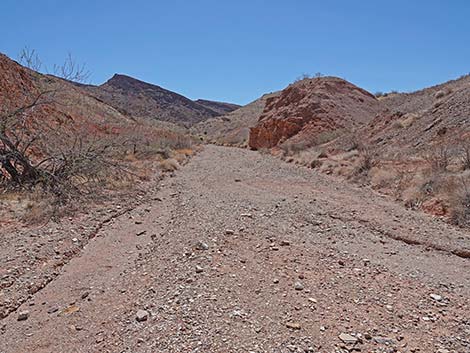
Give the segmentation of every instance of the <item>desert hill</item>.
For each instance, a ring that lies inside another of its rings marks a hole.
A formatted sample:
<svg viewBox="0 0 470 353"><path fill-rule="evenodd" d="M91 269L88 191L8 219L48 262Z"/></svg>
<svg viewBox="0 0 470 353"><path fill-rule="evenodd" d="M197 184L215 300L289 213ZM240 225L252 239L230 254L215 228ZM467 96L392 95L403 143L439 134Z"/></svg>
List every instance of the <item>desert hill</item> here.
<svg viewBox="0 0 470 353"><path fill-rule="evenodd" d="M269 98L257 125L250 130L249 145L251 149L271 148L283 143L301 144L306 147L315 144L319 144L326 134L333 134L339 131L350 131L372 120L380 110L380 103L372 94L340 78L328 77L319 77L315 78L309 78L293 83L281 92L280 96Z"/></svg>
<svg viewBox="0 0 470 353"><path fill-rule="evenodd" d="M249 129L257 124L258 120L264 109L267 101L271 98L278 96L279 92L266 94L258 99L223 116L212 118L194 125L192 129L193 133L200 136L206 141L222 144L241 146L246 146L249 135Z"/></svg>
<svg viewBox="0 0 470 353"><path fill-rule="evenodd" d="M186 126L190 126L196 123L222 114L220 110L225 111L232 109L231 104L206 101L202 103L195 102L181 95L165 89L159 86L144 82L128 76L119 74L115 74L112 78L100 86L87 85L81 86L92 95L109 105L114 107L124 115L152 120L164 121Z"/></svg>
<svg viewBox="0 0 470 353"><path fill-rule="evenodd" d="M435 86L411 93L401 93L388 95L380 99L383 110L374 120L358 129L357 134L361 138L378 147L399 153L424 152L436 144L448 143L453 140L454 142L468 134L470 126L470 76L464 76L457 80L454 80Z"/></svg>
<svg viewBox="0 0 470 353"><path fill-rule="evenodd" d="M196 103L212 110L220 115L223 115L231 112L241 107L240 105L230 103L213 101L209 100L201 99L200 99L193 101Z"/></svg>

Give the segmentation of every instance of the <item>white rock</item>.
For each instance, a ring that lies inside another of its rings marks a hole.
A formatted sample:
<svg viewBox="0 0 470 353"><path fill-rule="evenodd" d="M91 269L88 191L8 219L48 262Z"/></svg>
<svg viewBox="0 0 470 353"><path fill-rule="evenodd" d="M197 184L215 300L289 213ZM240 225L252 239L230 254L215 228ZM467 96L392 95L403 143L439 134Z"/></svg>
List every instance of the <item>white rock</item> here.
<svg viewBox="0 0 470 353"><path fill-rule="evenodd" d="M25 310L20 312L19 312L17 320L20 321L24 321L28 319L30 314L29 311Z"/></svg>
<svg viewBox="0 0 470 353"><path fill-rule="evenodd" d="M345 333L341 333L339 336L339 339L343 342L347 344L353 344L357 343L358 340L359 339L349 334Z"/></svg>
<svg viewBox="0 0 470 353"><path fill-rule="evenodd" d="M443 297L437 294L432 293L434 294L430 294L430 296L433 300L438 301L442 301Z"/></svg>
<svg viewBox="0 0 470 353"><path fill-rule="evenodd" d="M147 320L149 315L149 313L147 311L143 310L138 310L136 314L136 319L138 322L142 322Z"/></svg>

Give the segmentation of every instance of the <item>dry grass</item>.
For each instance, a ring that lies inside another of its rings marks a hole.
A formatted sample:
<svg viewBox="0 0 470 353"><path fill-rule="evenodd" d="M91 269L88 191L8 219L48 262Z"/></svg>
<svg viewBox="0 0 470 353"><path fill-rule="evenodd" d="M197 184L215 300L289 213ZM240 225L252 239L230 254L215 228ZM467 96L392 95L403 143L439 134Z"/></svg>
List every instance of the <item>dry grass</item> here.
<svg viewBox="0 0 470 353"><path fill-rule="evenodd" d="M177 160L173 158L169 158L162 161L161 161L159 166L161 170L168 172L172 172L178 170L180 167L180 165Z"/></svg>
<svg viewBox="0 0 470 353"><path fill-rule="evenodd" d="M405 114L402 119L399 120L394 123L394 126L400 128L408 128L412 126L418 118L418 115L413 113L408 113L410 114Z"/></svg>
<svg viewBox="0 0 470 353"><path fill-rule="evenodd" d="M170 131L141 126L133 129L122 129L116 128L109 134L88 133L90 131L74 132L75 136L83 136L77 144L68 134L56 133L49 136L47 149L34 149L42 154L53 156L52 162L59 161L61 179L52 178L48 184L38 183L26 186L12 185L6 178L0 181L0 194L3 194L2 207L12 212L0 212L0 222L10 219L18 219L28 223L41 223L73 213L86 204L100 202L132 192L142 182L151 180L156 175L155 170L174 171L194 153L194 142L191 137ZM8 200L8 198L22 200L18 201Z"/></svg>

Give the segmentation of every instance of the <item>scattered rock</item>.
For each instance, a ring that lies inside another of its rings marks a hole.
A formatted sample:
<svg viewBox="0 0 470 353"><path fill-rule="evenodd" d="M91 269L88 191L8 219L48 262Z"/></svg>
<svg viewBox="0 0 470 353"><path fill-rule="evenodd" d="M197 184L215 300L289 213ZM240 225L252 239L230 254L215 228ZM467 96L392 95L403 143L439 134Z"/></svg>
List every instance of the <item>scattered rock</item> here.
<svg viewBox="0 0 470 353"><path fill-rule="evenodd" d="M431 295L430 293L430 297L434 300L439 302L442 301L443 298L440 295L432 293Z"/></svg>
<svg viewBox="0 0 470 353"><path fill-rule="evenodd" d="M393 344L394 342L394 340L390 338L382 337L374 337L373 336L372 341L378 344L389 345Z"/></svg>
<svg viewBox="0 0 470 353"><path fill-rule="evenodd" d="M20 321L24 321L28 319L30 314L30 312L26 310L19 312L17 320Z"/></svg>
<svg viewBox="0 0 470 353"><path fill-rule="evenodd" d="M234 235L235 232L233 231L234 230L229 229L225 230L225 234L228 235Z"/></svg>
<svg viewBox="0 0 470 353"><path fill-rule="evenodd" d="M198 265L196 265L195 269L196 273L202 273L204 271L203 267L202 267Z"/></svg>
<svg viewBox="0 0 470 353"><path fill-rule="evenodd" d="M138 310L136 314L136 319L138 322L142 322L147 321L148 317L149 317L149 313L147 311L143 310Z"/></svg>
<svg viewBox="0 0 470 353"><path fill-rule="evenodd" d="M49 314L51 314L57 312L59 310L58 307L52 307L48 309L47 312Z"/></svg>
<svg viewBox="0 0 470 353"><path fill-rule="evenodd" d="M294 286L295 290L296 290L300 291L304 289L304 287L302 283L298 281L296 282L295 282Z"/></svg>
<svg viewBox="0 0 470 353"><path fill-rule="evenodd" d="M209 248L208 244L205 243L201 241L198 241L196 244L196 249L199 250L208 250Z"/></svg>
<svg viewBox="0 0 470 353"><path fill-rule="evenodd" d="M358 342L358 338L346 333L342 333L339 335L339 339L344 343L347 344L354 344Z"/></svg>
<svg viewBox="0 0 470 353"><path fill-rule="evenodd" d="M301 328L301 327L300 323L296 322L287 322L286 325L286 327L292 329L296 330L300 330Z"/></svg>

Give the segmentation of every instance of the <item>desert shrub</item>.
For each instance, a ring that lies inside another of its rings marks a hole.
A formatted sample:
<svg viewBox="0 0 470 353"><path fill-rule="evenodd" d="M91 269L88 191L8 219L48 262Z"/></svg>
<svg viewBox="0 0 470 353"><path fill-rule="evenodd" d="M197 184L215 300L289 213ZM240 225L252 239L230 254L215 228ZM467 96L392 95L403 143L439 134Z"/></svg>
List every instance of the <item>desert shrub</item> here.
<svg viewBox="0 0 470 353"><path fill-rule="evenodd" d="M358 136L356 134L350 133L344 137L344 147L345 151L349 152L350 151L357 150L360 148L361 144L361 143Z"/></svg>
<svg viewBox="0 0 470 353"><path fill-rule="evenodd" d="M311 146L311 143L307 141L295 142L288 140L279 145L280 148L285 156L292 156L299 153L300 152L307 149Z"/></svg>
<svg viewBox="0 0 470 353"><path fill-rule="evenodd" d="M408 128L412 126L416 120L417 119L417 115L412 113L408 114L406 114L400 122L402 128Z"/></svg>
<svg viewBox="0 0 470 353"><path fill-rule="evenodd" d="M178 168L179 170L180 165L176 159L170 158L168 159L166 159L160 162L160 167L163 171L172 172L177 170Z"/></svg>
<svg viewBox="0 0 470 353"><path fill-rule="evenodd" d="M375 150L370 146L364 146L364 145L359 148L359 157L356 161L353 173L353 177L364 176L368 174L370 170L378 164L378 156Z"/></svg>
<svg viewBox="0 0 470 353"><path fill-rule="evenodd" d="M470 183L468 179L461 178L461 182L459 187L455 188L454 192L450 196L450 214L452 222L457 225L464 227L470 227Z"/></svg>
<svg viewBox="0 0 470 353"><path fill-rule="evenodd" d="M300 164L314 168L321 166L322 162L318 159L320 158L324 158L326 155L323 149L321 148L312 148L307 150L299 152L299 153L296 157L296 159Z"/></svg>
<svg viewBox="0 0 470 353"><path fill-rule="evenodd" d="M444 91L440 90L438 91L434 94L434 98L436 99L440 99L444 97L447 94Z"/></svg>
<svg viewBox="0 0 470 353"><path fill-rule="evenodd" d="M399 176L394 170L383 168L377 167L379 166L374 166L370 171L371 183L373 187L380 188L384 188L392 186L397 180Z"/></svg>
<svg viewBox="0 0 470 353"><path fill-rule="evenodd" d="M446 171L451 159L450 150L448 146L444 145L440 145L431 149L431 150L426 156L425 154L425 159L428 165L431 172L436 173L441 173Z"/></svg>
<svg viewBox="0 0 470 353"><path fill-rule="evenodd" d="M460 158L462 164L462 168L465 170L470 170L470 140L468 139L466 140L461 140L458 147Z"/></svg>

